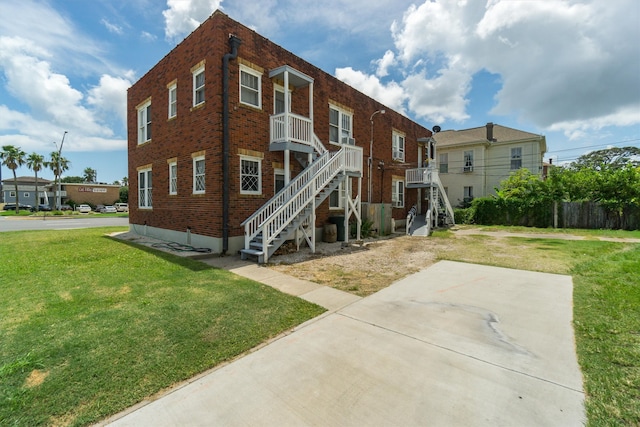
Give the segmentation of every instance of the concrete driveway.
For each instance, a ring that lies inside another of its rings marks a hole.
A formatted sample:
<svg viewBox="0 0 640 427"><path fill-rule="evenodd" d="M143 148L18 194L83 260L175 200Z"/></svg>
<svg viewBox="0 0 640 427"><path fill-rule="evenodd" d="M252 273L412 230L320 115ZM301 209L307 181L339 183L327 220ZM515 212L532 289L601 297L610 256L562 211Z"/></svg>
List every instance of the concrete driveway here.
<svg viewBox="0 0 640 427"><path fill-rule="evenodd" d="M111 419L112 426L206 426L210 425L347 426L581 426L585 421L581 373L576 360L572 323L572 282L569 276L557 275L442 261L375 294L308 322L251 354L210 372L152 401Z"/></svg>

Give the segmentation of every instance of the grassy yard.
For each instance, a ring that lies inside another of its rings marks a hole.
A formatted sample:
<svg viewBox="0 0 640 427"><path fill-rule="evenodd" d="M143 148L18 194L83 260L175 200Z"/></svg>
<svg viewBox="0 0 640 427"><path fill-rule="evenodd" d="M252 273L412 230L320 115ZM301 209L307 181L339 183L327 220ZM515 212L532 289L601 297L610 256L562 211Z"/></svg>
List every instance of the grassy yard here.
<svg viewBox="0 0 640 427"><path fill-rule="evenodd" d="M268 339L323 312L322 308L227 272L211 268L202 263L134 246L108 238L105 234L122 228L60 231L6 232L1 234L0 327L0 425L36 426L41 425L87 425L126 408L148 396L240 354Z"/></svg>

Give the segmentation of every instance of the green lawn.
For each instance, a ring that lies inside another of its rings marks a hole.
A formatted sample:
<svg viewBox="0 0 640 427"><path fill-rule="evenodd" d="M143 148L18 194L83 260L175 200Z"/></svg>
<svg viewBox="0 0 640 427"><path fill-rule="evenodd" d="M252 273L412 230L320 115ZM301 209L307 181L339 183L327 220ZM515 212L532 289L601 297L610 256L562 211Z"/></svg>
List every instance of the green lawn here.
<svg viewBox="0 0 640 427"><path fill-rule="evenodd" d="M222 270L210 268L203 263L135 246L109 238L104 234L124 228L59 231L7 232L0 234L1 281L0 285L0 425L85 425L127 408L146 397L242 353L278 334L322 313L325 309Z"/></svg>

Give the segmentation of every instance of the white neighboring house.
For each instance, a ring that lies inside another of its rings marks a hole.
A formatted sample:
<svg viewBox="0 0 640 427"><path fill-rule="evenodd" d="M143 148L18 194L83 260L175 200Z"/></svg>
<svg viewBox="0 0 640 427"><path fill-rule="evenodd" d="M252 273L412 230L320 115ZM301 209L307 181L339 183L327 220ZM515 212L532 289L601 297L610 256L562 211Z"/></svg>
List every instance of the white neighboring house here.
<svg viewBox="0 0 640 427"><path fill-rule="evenodd" d="M526 168L532 173L542 177L543 169L543 158L547 148L545 136L531 133L487 122L486 126L462 130L448 130L432 135L437 142L438 152L439 175L452 206L458 206L475 198L495 194L495 188L513 172L521 168Z"/></svg>

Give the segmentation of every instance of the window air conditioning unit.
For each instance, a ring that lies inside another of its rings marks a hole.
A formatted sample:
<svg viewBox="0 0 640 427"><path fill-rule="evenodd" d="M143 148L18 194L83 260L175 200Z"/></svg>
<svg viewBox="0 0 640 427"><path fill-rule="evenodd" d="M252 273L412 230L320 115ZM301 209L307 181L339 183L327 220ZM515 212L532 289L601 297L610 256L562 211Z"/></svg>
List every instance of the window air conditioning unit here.
<svg viewBox="0 0 640 427"><path fill-rule="evenodd" d="M351 145L355 145L355 139L350 137L343 137L342 140L342 144Z"/></svg>
<svg viewBox="0 0 640 427"><path fill-rule="evenodd" d="M464 166L463 168L463 172L473 172L473 166Z"/></svg>

